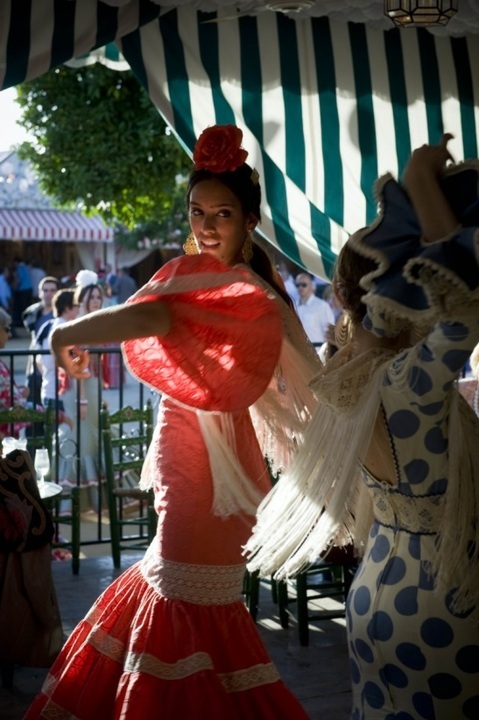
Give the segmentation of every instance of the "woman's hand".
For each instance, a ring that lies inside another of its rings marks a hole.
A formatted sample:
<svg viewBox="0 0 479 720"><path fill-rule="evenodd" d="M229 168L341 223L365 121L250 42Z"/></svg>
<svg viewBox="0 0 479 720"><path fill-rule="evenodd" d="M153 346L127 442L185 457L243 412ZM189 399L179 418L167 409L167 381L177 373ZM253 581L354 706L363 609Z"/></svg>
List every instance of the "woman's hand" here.
<svg viewBox="0 0 479 720"><path fill-rule="evenodd" d="M403 183L415 210L421 227L424 242L432 242L446 238L459 230L459 223L447 201L444 195L439 181L444 172L447 162L453 160L446 143L453 137L450 133L445 133L438 145L424 145L413 152L404 172Z"/></svg>
<svg viewBox="0 0 479 720"><path fill-rule="evenodd" d="M406 187L417 176L422 177L429 174L437 178L441 177L448 161L455 162L447 147L447 143L454 137L449 133L444 133L438 145L429 145L425 144L414 150L404 172L403 182Z"/></svg>
<svg viewBox="0 0 479 720"><path fill-rule="evenodd" d="M61 367L71 376L77 379L84 379L90 377L89 365L90 363L90 356L88 351L77 346L70 346L54 348L52 343L52 352L54 356L56 364Z"/></svg>
<svg viewBox="0 0 479 720"><path fill-rule="evenodd" d="M89 369L90 359L89 352L83 348L73 344L64 344L61 339L62 337L61 327L54 330L51 337L51 344L50 349L56 364L63 369L74 378L81 379L90 377L90 373Z"/></svg>

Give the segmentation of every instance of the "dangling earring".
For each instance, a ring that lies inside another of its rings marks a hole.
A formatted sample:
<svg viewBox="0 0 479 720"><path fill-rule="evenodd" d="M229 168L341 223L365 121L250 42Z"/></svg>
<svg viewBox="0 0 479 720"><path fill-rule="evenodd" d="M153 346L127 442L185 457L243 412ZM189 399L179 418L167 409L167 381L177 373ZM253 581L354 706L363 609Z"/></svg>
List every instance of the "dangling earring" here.
<svg viewBox="0 0 479 720"><path fill-rule="evenodd" d="M351 341L353 332L352 320L347 311L344 311L339 318L334 327L334 335L337 347L340 348L345 346Z"/></svg>
<svg viewBox="0 0 479 720"><path fill-rule="evenodd" d="M186 255L192 255L199 254L199 249L193 233L190 233L187 238L183 245L183 249Z"/></svg>
<svg viewBox="0 0 479 720"><path fill-rule="evenodd" d="M245 240L244 244L242 248L242 253L243 261L247 264L250 262L253 256L253 244L251 236L250 237L249 233Z"/></svg>

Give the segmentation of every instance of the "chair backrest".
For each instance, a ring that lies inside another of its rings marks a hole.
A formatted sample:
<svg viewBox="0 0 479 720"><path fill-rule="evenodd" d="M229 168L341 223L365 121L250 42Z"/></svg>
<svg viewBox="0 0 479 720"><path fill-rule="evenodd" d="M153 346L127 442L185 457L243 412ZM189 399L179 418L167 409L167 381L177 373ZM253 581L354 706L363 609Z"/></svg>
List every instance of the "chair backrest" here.
<svg viewBox="0 0 479 720"><path fill-rule="evenodd" d="M155 534L157 517L154 508L154 492L141 490L138 485L144 460L153 435L153 410L151 401L147 401L145 409L134 409L128 406L110 414L106 406L102 406L100 414L100 423L105 465L105 482L108 504L112 555L114 567L121 568L121 550L145 550Z"/></svg>
<svg viewBox="0 0 479 720"><path fill-rule="evenodd" d="M149 399L143 409L136 409L128 406L113 413L109 413L107 406L103 403L100 414L100 422L105 462L105 470L107 477L119 474L124 474L128 471L138 471L138 477L153 435L153 409L152 404Z"/></svg>
<svg viewBox="0 0 479 720"><path fill-rule="evenodd" d="M9 409L0 409L0 424L12 425L25 423L30 430L27 439L27 448L33 456L35 453L31 452L37 448L45 447L48 451L51 460L52 455L54 420L54 412L51 402L45 409L24 408L19 405Z"/></svg>

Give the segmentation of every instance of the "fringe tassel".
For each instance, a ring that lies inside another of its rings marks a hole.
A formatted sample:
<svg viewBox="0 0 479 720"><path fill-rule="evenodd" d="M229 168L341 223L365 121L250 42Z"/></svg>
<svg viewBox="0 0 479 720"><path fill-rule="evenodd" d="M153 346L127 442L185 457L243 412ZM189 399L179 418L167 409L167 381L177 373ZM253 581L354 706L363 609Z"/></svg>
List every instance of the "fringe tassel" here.
<svg viewBox="0 0 479 720"><path fill-rule="evenodd" d="M276 579L283 579L296 574L322 554L334 540L343 544L355 540L355 501L360 493L358 459L363 456L369 444L379 406L379 389L384 379L384 371L377 371L373 376L364 395L364 400L346 412L338 413L335 408L319 405L305 434L305 440L296 457L294 463L260 505L253 534L245 547L245 554L249 557L248 568L265 576L274 573ZM362 525L366 524L364 516L371 516L367 501L364 505Z"/></svg>
<svg viewBox="0 0 479 720"><path fill-rule="evenodd" d="M448 483L444 500L444 514L441 533L438 537L438 552L431 569L435 577L436 586L439 591L446 592L455 587L452 603L453 609L459 613L471 612L474 618L479 620L479 458L478 454L479 442L479 421L458 392L452 392L449 423L449 444L450 450Z"/></svg>
<svg viewBox="0 0 479 720"><path fill-rule="evenodd" d="M314 358L301 356L289 341L284 341L282 348L278 369L266 391L251 408L250 412L263 455L270 459L274 470L284 472L289 466L303 440L305 429L313 414L317 401L309 385L312 378L322 367L316 352Z"/></svg>
<svg viewBox="0 0 479 720"><path fill-rule="evenodd" d="M212 513L223 518L242 511L254 516L259 503L263 497L263 493L259 491L244 470L237 457L233 419L230 413L215 414L196 411L201 432L208 452L213 481L214 495Z"/></svg>
<svg viewBox="0 0 479 720"><path fill-rule="evenodd" d="M146 454L144 462L142 467L139 484L139 489L147 491L154 488L155 473L157 474L157 470L155 467L155 456L157 444L157 437L159 428L157 424L154 430L152 440Z"/></svg>

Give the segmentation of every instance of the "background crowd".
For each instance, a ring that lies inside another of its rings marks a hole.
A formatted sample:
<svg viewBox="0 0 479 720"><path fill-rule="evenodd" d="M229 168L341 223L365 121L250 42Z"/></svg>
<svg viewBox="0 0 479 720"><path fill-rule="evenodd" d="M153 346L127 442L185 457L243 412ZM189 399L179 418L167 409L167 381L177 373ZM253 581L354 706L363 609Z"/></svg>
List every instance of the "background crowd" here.
<svg viewBox="0 0 479 720"><path fill-rule="evenodd" d="M0 268L0 348L5 348L10 338L17 336L20 327L28 331L30 339L30 349L40 351L49 350L50 335L57 324L100 307L122 303L136 291L137 287L127 268L121 268L116 275L109 264L97 273L90 271L81 271L73 278L59 278L49 275L35 263L28 264L17 257L13 266ZM66 404L68 412L63 416L69 426L73 428L72 418L76 416L69 398L73 393L73 389L66 376L58 376L58 394L56 390L56 371L52 358L46 354L32 354L27 358L25 384L18 386L10 376L10 370L3 361L0 365L2 378L0 392L0 408L7 409L16 405L43 408L48 401L55 401L60 412L64 413ZM101 366L96 371L105 387L110 388L118 387L120 382L120 363L118 354L105 354L99 362ZM87 273L89 281L86 285L81 283ZM16 426L12 431L16 434L23 426ZM2 436L8 429L2 428Z"/></svg>
<svg viewBox="0 0 479 720"><path fill-rule="evenodd" d="M42 316L49 315L46 319L51 319L51 298L45 297L48 293L50 286L43 292L43 284L47 276L56 285L56 289L76 287L76 276L67 276L60 278L49 276L44 268L36 261L29 262L17 256L11 265L0 264L0 307L7 311L12 317L12 336L15 337L15 328L26 327L31 333L32 329L30 322L26 322L26 316L30 315L41 307ZM125 302L137 289L137 284L127 267L121 267L115 272L107 262L97 273L99 284L108 303L113 304Z"/></svg>

